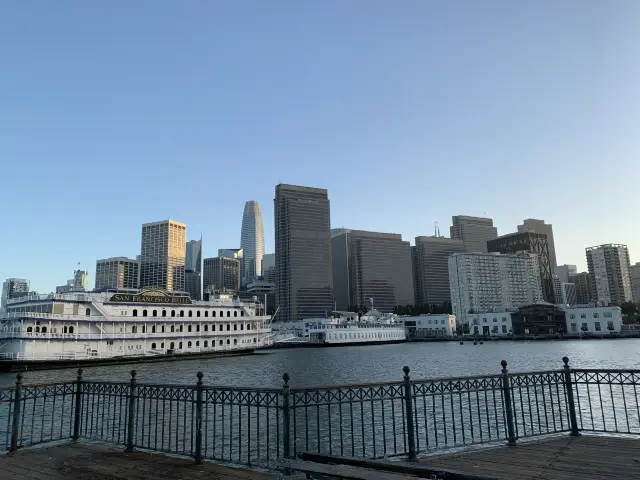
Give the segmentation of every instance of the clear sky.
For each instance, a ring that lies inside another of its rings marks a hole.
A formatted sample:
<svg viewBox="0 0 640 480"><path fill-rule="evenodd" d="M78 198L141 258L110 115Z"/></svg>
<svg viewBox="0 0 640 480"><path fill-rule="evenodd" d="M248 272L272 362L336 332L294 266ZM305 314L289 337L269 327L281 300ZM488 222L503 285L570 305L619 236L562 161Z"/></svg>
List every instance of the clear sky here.
<svg viewBox="0 0 640 480"><path fill-rule="evenodd" d="M46 293L70 278L77 263L89 270L93 287L96 258L139 254L141 223L172 218L186 223L189 240L203 235L205 256L239 245L244 201L258 199L263 211L267 252L273 252L273 196L277 182L328 188L333 226L401 233L405 239L433 234L435 220L446 235L453 214L492 216L501 234L510 233L525 217L541 218L553 224L558 262L585 265L586 247L609 242L629 244L632 262L640 261L640 243L637 194L640 169L640 1L524 1L326 0L214 1L118 0L108 1L3 1L0 10L0 219L0 279L12 276L30 278L33 288Z"/></svg>

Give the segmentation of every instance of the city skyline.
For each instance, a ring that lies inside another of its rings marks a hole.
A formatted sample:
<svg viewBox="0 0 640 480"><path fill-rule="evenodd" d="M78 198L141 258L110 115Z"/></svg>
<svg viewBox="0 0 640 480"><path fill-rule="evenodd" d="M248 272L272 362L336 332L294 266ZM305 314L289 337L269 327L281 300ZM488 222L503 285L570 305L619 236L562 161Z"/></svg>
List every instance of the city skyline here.
<svg viewBox="0 0 640 480"><path fill-rule="evenodd" d="M274 252L272 188L280 182L328 189L331 200L332 227L401 234L405 240L432 234L435 221L444 233L452 215L489 216L500 234L510 233L529 216L553 225L557 262L586 270L585 247L610 243L628 244L632 264L640 261L640 238L635 235L633 202L628 201L640 171L637 109L640 97L635 80L640 64L635 47L640 35L634 21L640 13L638 2L540 2L524 4L498 0L490 5L468 1L463 5L407 0L401 9L385 1L372 0L365 10L346 2L282 2L245 9L238 1L219 5L158 2L151 11L143 5L111 6L71 0L63 4L42 4L36 16L27 2L14 2L2 11L0 43L6 46L0 94L5 119L0 155L5 161L3 190L5 234L0 235L0 278L30 278L33 290L50 291L69 277L79 261L94 280L95 260L116 256L136 257L140 223L173 217L188 225L194 238L204 237L205 256L238 244L238 224L244 201L255 198L262 206L266 252ZM595 173L616 165L611 187L593 198ZM239 166L235 181L215 182L220 171L233 175L229 165ZM73 216L60 206L64 194L73 194ZM561 178L563 195L583 202L557 202ZM171 181L182 175L189 183Z"/></svg>

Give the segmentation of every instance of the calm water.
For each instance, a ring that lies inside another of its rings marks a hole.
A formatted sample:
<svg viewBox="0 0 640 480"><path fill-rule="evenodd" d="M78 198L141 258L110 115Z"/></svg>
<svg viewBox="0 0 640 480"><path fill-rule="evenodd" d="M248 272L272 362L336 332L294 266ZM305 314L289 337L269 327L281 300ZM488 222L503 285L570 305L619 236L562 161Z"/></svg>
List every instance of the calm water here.
<svg viewBox="0 0 640 480"><path fill-rule="evenodd" d="M525 342L490 342L475 346L467 341L463 346L455 342L421 343L353 347L280 349L243 357L202 359L160 363L146 363L89 368L85 369L85 378L128 382L130 369L136 369L138 382L182 384L195 383L197 371L203 371L205 384L216 385L254 387L281 387L283 372L289 372L291 387L303 387L402 380L402 366L409 365L412 378L425 378L493 374L500 373L500 360L506 359L511 372L562 368L562 356L568 356L574 368L613 368L640 369L640 339L615 340ZM75 369L25 372L24 382L31 383L66 381L75 379ZM11 385L15 380L15 374L0 374L0 385Z"/></svg>

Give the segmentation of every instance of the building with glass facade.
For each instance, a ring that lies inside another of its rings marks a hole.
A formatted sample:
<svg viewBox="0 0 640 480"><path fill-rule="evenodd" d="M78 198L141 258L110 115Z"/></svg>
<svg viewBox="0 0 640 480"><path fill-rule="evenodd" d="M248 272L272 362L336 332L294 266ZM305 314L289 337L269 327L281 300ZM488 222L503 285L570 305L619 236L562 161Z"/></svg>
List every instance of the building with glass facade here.
<svg viewBox="0 0 640 480"><path fill-rule="evenodd" d="M414 274L415 294L415 305L421 306L426 305L440 304L451 300L448 262L448 257L456 253L464 253L466 249L462 240L436 236L420 236L415 238L415 246L412 257Z"/></svg>
<svg viewBox="0 0 640 480"><path fill-rule="evenodd" d="M138 264L137 260L132 259L125 257L113 257L111 258L96 260L95 289L100 290L112 288L115 289L133 289L138 288Z"/></svg>
<svg viewBox="0 0 640 480"><path fill-rule="evenodd" d="M450 228L450 235L452 239L458 239L463 241L466 252L473 253L475 252L482 253L487 253L487 241L494 239L498 236L497 232L497 228L493 226L493 221L491 218L468 216L459 215L452 217L452 225Z"/></svg>
<svg viewBox="0 0 640 480"><path fill-rule="evenodd" d="M170 291L185 291L186 225L173 220L166 220L157 222L143 224L142 229L140 263L140 288L150 287Z"/></svg>
<svg viewBox="0 0 640 480"><path fill-rule="evenodd" d="M618 244L607 244L598 246L586 248L587 263L592 285L592 290L595 294L596 300L599 304L606 306L618 306L633 300L632 290L630 258L627 246Z"/></svg>
<svg viewBox="0 0 640 480"><path fill-rule="evenodd" d="M240 247L243 251L243 262L242 283L245 285L255 278L262 275L262 263L264 252L264 231L261 210L258 202L254 200L250 200L245 203L242 222Z"/></svg>
<svg viewBox="0 0 640 480"><path fill-rule="evenodd" d="M204 259L203 266L203 287L205 293L216 293L233 294L240 291L241 262L239 258L230 258L219 256L216 257Z"/></svg>

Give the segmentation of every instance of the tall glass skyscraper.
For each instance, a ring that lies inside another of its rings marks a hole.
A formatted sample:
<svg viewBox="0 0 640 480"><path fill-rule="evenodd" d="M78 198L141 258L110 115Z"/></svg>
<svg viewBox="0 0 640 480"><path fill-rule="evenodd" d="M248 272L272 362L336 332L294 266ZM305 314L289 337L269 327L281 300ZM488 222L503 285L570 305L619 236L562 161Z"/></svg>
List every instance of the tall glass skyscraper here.
<svg viewBox="0 0 640 480"><path fill-rule="evenodd" d="M201 274L202 270L202 239L198 240L192 240L186 243L185 270L185 291L189 292L191 298L195 300L202 300L202 278Z"/></svg>
<svg viewBox="0 0 640 480"><path fill-rule="evenodd" d="M258 202L254 200L250 200L245 203L241 232L241 240L240 245L243 252L243 261L242 284L246 285L253 277L262 275L262 261L264 253L264 231L261 210Z"/></svg>

